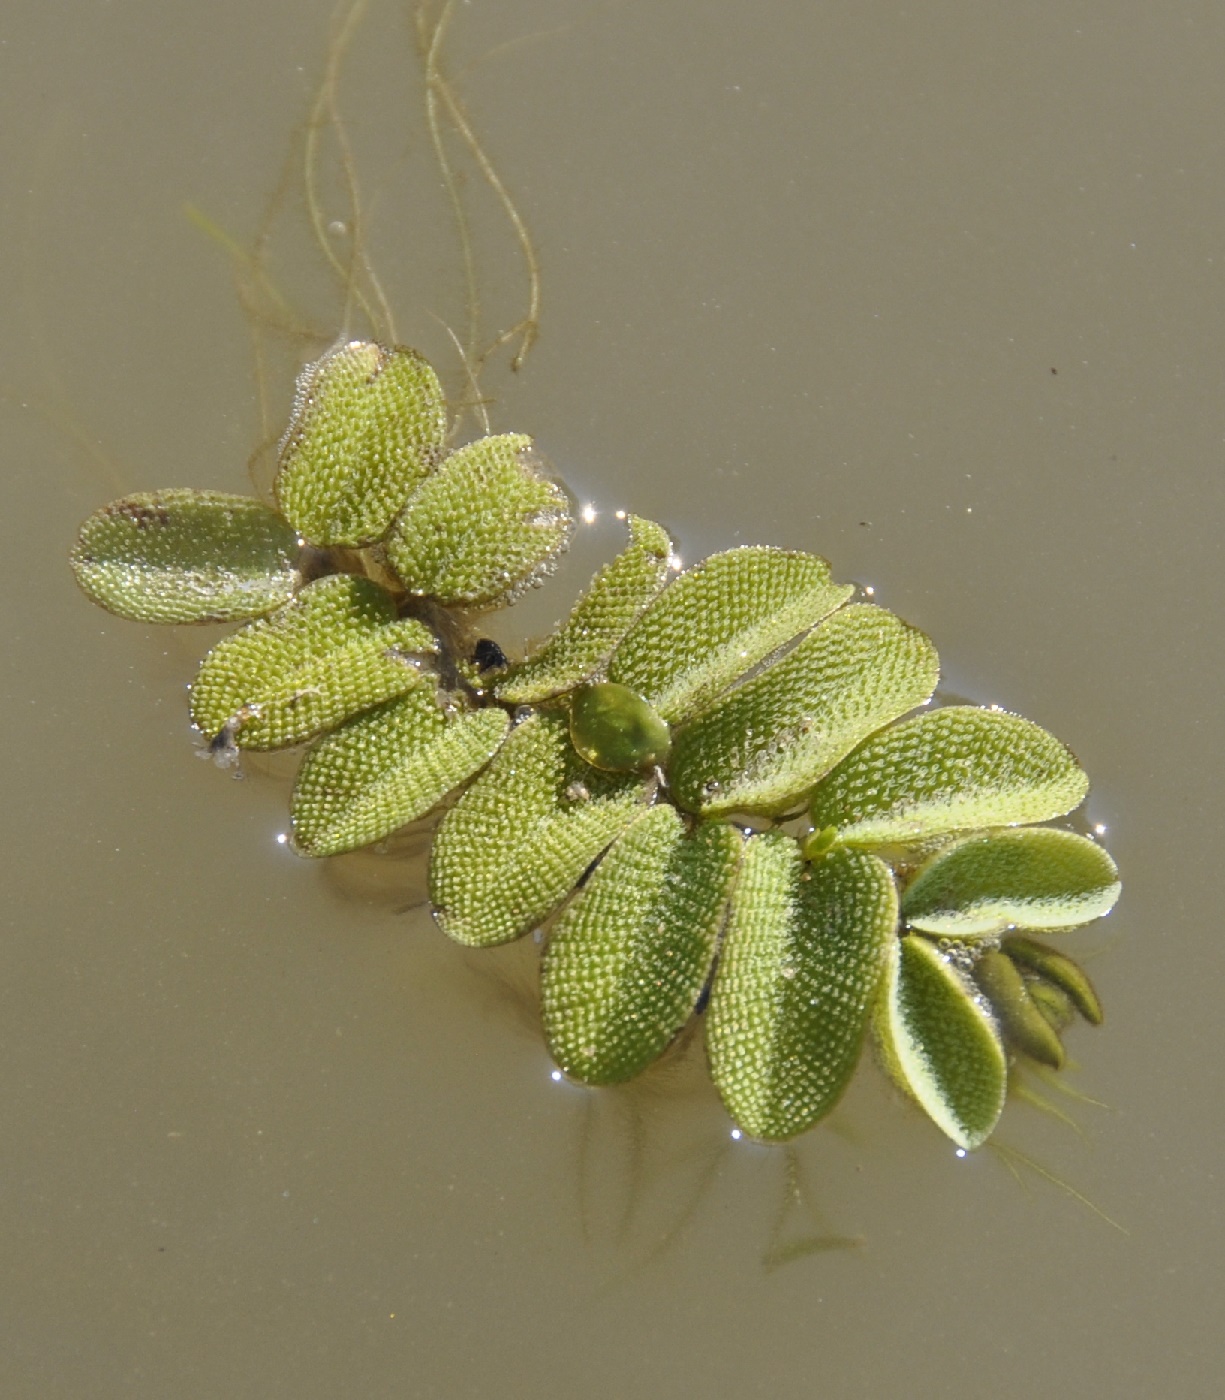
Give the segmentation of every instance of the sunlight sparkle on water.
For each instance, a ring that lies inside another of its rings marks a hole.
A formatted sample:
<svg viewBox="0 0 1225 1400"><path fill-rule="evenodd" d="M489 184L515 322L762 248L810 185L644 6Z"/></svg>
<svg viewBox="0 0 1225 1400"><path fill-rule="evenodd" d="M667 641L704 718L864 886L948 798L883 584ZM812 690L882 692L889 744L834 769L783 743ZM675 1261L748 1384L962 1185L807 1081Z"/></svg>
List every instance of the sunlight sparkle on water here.
<svg viewBox="0 0 1225 1400"><path fill-rule="evenodd" d="M550 1073L550 1078L555 1082L561 1082L563 1076L560 1070L555 1069Z"/></svg>
<svg viewBox="0 0 1225 1400"><path fill-rule="evenodd" d="M733 1140L739 1141L742 1136L741 1130L737 1129L732 1129L730 1135Z"/></svg>
<svg viewBox="0 0 1225 1400"><path fill-rule="evenodd" d="M584 523L588 524L592 524L596 521L598 513L593 504L589 503L584 505L581 511L581 517Z"/></svg>

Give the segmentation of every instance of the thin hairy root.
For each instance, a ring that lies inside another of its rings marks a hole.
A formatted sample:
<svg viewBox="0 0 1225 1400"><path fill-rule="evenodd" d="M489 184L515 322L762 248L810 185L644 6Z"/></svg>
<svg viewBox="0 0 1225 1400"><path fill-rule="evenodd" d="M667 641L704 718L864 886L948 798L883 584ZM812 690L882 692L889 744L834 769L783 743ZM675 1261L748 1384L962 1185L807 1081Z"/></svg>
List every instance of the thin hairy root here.
<svg viewBox="0 0 1225 1400"><path fill-rule="evenodd" d="M866 1244L866 1239L861 1236L814 1235L773 1247L762 1256L762 1267L768 1273L797 1260L817 1254L836 1252L847 1252L862 1249Z"/></svg>
<svg viewBox="0 0 1225 1400"><path fill-rule="evenodd" d="M1052 1117L1069 1127L1080 1136L1084 1136L1083 1130L1074 1119L1055 1104L1025 1084L1015 1080L1010 1087L1011 1094L1019 1100Z"/></svg>
<svg viewBox="0 0 1225 1400"><path fill-rule="evenodd" d="M73 444L119 495L130 488L130 476L123 462L99 444L97 435L82 421L61 372L55 338L49 331L41 293L49 280L42 262L45 193L51 185L49 175L70 129L66 110L59 112L44 131L32 156L32 171L22 247L21 305L28 344L32 351L44 389L35 395L19 384L0 384L0 402L34 413L52 429Z"/></svg>
<svg viewBox="0 0 1225 1400"><path fill-rule="evenodd" d="M1130 1232L1071 1184L1021 1151L994 1140L989 1140L985 1145L1005 1164L1017 1179L1021 1180L1018 1165L1027 1168L1068 1195L1123 1235L1129 1236Z"/></svg>
<svg viewBox="0 0 1225 1400"><path fill-rule="evenodd" d="M658 1241L644 1259L644 1265L654 1263L664 1256L676 1243L696 1215L699 1208L709 1193L727 1149L723 1144L711 1155L702 1169L690 1198L671 1225L661 1235Z"/></svg>
<svg viewBox="0 0 1225 1400"><path fill-rule="evenodd" d="M287 300L268 276L266 269L257 262L253 254L244 249L232 235L193 203L185 202L181 207L184 215L192 225L226 252L232 260L236 274L240 279L240 292L245 291L249 294L257 290L263 293L282 319L277 325L287 330L298 331L301 327Z"/></svg>
<svg viewBox="0 0 1225 1400"><path fill-rule="evenodd" d="M571 33L575 27L572 22L550 28L519 36L492 47L464 65L461 74L466 77L483 65L506 54L529 46L540 41Z"/></svg>
<svg viewBox="0 0 1225 1400"><path fill-rule="evenodd" d="M337 100L339 75L348 49L366 11L369 0L343 0L337 11L325 69L306 126L303 180L309 220L318 247L345 289L347 301L344 316L346 335L353 302L360 309L376 339L386 339L391 333L391 313L376 278L373 282L374 305L359 285L358 270L367 268L362 252L364 229L354 160L346 129L339 115ZM336 142L350 216L348 222L350 243L347 266L337 255L325 221L319 191L319 145L324 132L329 132Z"/></svg>
<svg viewBox="0 0 1225 1400"><path fill-rule="evenodd" d="M1035 1063L1030 1070L1048 1087L1057 1091L1077 1102L1106 1110L1110 1109L1111 1105L1090 1096L1067 1082L1063 1072L1057 1072ZM1068 1068L1073 1067L1070 1062Z"/></svg>
<svg viewBox="0 0 1225 1400"><path fill-rule="evenodd" d="M519 370L538 335L541 294L540 267L529 232L515 202L469 122L452 87L440 68L439 56L455 0L446 0L436 20L431 23L426 4L421 4L416 17L418 41L425 69L427 120L436 155L452 207L463 252L469 327L465 353L478 370L500 346L518 337L521 342L511 362L512 369ZM480 310L470 229L453 164L446 152L439 109L445 109L446 116L466 146L470 156L501 205L517 239L525 265L528 284L528 307L526 315L482 350L478 348L480 340Z"/></svg>
<svg viewBox="0 0 1225 1400"><path fill-rule="evenodd" d="M491 428L486 399L482 397L478 380L479 369L472 364L458 335L451 326L434 316L452 341L460 358L469 386L471 397L460 404L452 422L449 437L454 435L462 419L464 410L471 408L479 415L484 435L490 435Z"/></svg>
<svg viewBox="0 0 1225 1400"><path fill-rule="evenodd" d="M452 8L452 0L446 0L437 20L430 26L427 4L422 3L416 13L417 43L424 69L427 126L456 226L464 272L467 333L461 356L467 368L474 364L479 375L480 361L478 354L480 307L470 226L454 168L446 150L439 113L441 75L439 69L439 56Z"/></svg>
<svg viewBox="0 0 1225 1400"><path fill-rule="evenodd" d="M524 222L509 192L476 137L449 85L439 78L440 94L457 129L467 145L481 172L497 196L514 231L526 266L529 289L527 314L515 325L498 337L484 354L483 359L517 335L521 336L520 346L511 362L512 369L518 371L538 336L541 288L539 265L531 239Z"/></svg>

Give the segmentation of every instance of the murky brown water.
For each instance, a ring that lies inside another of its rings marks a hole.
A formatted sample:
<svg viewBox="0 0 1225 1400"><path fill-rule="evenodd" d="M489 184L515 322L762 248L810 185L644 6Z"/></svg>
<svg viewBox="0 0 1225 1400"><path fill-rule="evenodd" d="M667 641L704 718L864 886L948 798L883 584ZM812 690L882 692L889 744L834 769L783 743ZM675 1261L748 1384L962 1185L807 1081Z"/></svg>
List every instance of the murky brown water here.
<svg viewBox="0 0 1225 1400"><path fill-rule="evenodd" d="M431 928L410 862L377 897L354 862L332 874L279 850L287 788L274 770L237 784L192 757L182 687L213 634L157 632L106 618L77 595L63 558L79 519L118 491L174 484L239 489L260 429L245 321L221 250L182 214L189 201L248 247L327 52L328 3L10 3L0 33L2 466L9 483L5 642L7 924L0 981L0 1388L6 1396L850 1396L1217 1395L1220 1386L1222 941L1214 897L1220 751L1225 157L1219 101L1225 13L1204 3L828 7L478 1L459 8L450 59L475 121L532 224L544 278L542 337L523 374L491 373L495 425L533 433L581 498L666 520L690 557L739 541L813 548L937 639L949 688L1020 710L1070 741L1097 782L1090 804L1124 870L1125 900L1109 922L1075 938L1108 1004L1107 1027L1075 1036L1076 1086L1110 1108L1067 1102L1084 1135L1017 1105L1000 1135L1124 1225L1125 1235L1036 1174L985 1152L965 1163L865 1067L843 1109L798 1149L809 1215L789 1211L782 1154L738 1144L701 1073L661 1075L620 1098L555 1086L532 1019L530 950L464 955ZM382 273L402 337L445 359L440 317L462 320L459 255L427 144L406 11L378 0L352 54L345 100ZM513 242L482 194L473 225L490 325L513 318L522 295ZM292 194L286 205L286 288L318 320L338 315L311 263ZM769 1269L762 1260L820 1232L863 1241ZM288 408L283 365L270 378L274 419ZM566 608L578 565L537 622ZM616 539L600 525L583 562Z"/></svg>

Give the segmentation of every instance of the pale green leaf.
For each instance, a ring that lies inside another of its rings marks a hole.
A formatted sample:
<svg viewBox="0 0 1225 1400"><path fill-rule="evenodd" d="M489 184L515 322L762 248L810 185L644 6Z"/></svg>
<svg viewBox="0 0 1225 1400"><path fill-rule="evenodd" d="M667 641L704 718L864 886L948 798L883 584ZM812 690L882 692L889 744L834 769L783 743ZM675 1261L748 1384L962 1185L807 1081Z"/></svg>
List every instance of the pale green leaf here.
<svg viewBox="0 0 1225 1400"><path fill-rule="evenodd" d="M1007 1061L999 1033L982 996L965 975L921 935L892 940L885 987L874 1026L883 1061L899 1085L909 1093L947 1136L967 1151L977 1147L990 1135L1002 1110L1007 1086Z"/></svg>
<svg viewBox="0 0 1225 1400"><path fill-rule="evenodd" d="M422 659L437 650L433 636L419 621L395 620L395 605L388 594L367 578L333 574L304 587L292 603L223 640L206 655L191 690L192 720L210 740L226 735L244 748L271 749L299 743L340 724L343 720L428 680L422 670Z"/></svg>
<svg viewBox="0 0 1225 1400"><path fill-rule="evenodd" d="M854 588L831 583L828 562L813 555L764 547L748 547L713 555L675 579L644 613L612 657L608 678L641 693L670 724L681 723L705 707L739 677L845 602Z"/></svg>
<svg viewBox="0 0 1225 1400"><path fill-rule="evenodd" d="M922 866L903 895L903 915L912 928L951 937L979 938L992 936L1013 926L1038 930L1056 930L1074 927L1100 917L1112 909L1121 889L1114 861L1098 844L1076 833L1048 828L1005 829L966 839L935 854Z"/></svg>
<svg viewBox="0 0 1225 1400"><path fill-rule="evenodd" d="M960 706L932 710L872 737L825 779L813 794L812 813L816 827L835 826L842 841L866 845L913 842L952 831L1046 821L1065 814L1081 802L1088 791L1088 778L1069 749L1041 727L1019 716L999 710Z"/></svg>
<svg viewBox="0 0 1225 1400"><path fill-rule="evenodd" d="M935 649L925 635L882 608L854 604L836 613L782 658L693 721L675 736L668 775L673 794L683 807L710 815L744 812L781 813L801 799L814 784L866 736L928 699L939 676Z"/></svg>
<svg viewBox="0 0 1225 1400"><path fill-rule="evenodd" d="M571 1077L590 1084L621 1082L638 1074L658 1056L690 1018L707 979L741 845L740 832L728 825L703 825L689 835L675 809L663 804L648 811L617 839L577 897L563 913L549 941L542 968L543 1017L549 1048L557 1064Z"/></svg>
<svg viewBox="0 0 1225 1400"><path fill-rule="evenodd" d="M288 602L297 584L299 546L296 532L272 510L253 498L208 491L174 489L130 495L105 506L84 522L70 558L79 585L92 600L119 616L152 623L189 623L237 621L257 617Z"/></svg>
<svg viewBox="0 0 1225 1400"><path fill-rule="evenodd" d="M511 722L506 712L493 708L451 716L445 713L433 688L424 684L353 719L318 742L307 754L298 773L291 802L294 844L301 853L312 856L332 855L376 842L427 813L484 766L498 749Z"/></svg>
<svg viewBox="0 0 1225 1400"><path fill-rule="evenodd" d="M569 741L564 717L535 713L514 728L493 761L445 817L434 840L430 868L430 888L437 921L446 933L463 944L485 946L511 941L542 923L564 900L605 847L631 822L645 798L642 779L602 773L581 761Z"/></svg>
<svg viewBox="0 0 1225 1400"><path fill-rule="evenodd" d="M433 597L445 605L481 605L510 601L525 588L545 577L568 544L573 527L570 502L563 488L537 471L528 437L514 434L483 438L456 451L415 491L397 520L387 543L388 560L411 593Z"/></svg>
<svg viewBox="0 0 1225 1400"><path fill-rule="evenodd" d="M571 689L601 672L618 643L663 585L673 544L667 532L655 523L630 514L628 521L631 544L597 574L567 619L537 653L512 670L495 688L500 700L517 704L533 704Z"/></svg>
<svg viewBox="0 0 1225 1400"><path fill-rule="evenodd" d="M882 861L864 853L840 849L809 868L792 838L774 832L749 839L732 896L730 917L707 1013L707 1043L713 1079L729 1112L740 1128L757 1139L784 1140L802 1132L834 1107L856 1067L871 1005L876 997L888 948L894 941L898 905L892 875Z"/></svg>
<svg viewBox="0 0 1225 1400"><path fill-rule="evenodd" d="M286 517L305 538L318 545L355 545L381 538L413 489L433 468L440 456L447 425L445 401L435 373L422 356L412 349L356 341L340 346L301 370L291 422L281 445L280 466L275 485L278 502Z"/></svg>

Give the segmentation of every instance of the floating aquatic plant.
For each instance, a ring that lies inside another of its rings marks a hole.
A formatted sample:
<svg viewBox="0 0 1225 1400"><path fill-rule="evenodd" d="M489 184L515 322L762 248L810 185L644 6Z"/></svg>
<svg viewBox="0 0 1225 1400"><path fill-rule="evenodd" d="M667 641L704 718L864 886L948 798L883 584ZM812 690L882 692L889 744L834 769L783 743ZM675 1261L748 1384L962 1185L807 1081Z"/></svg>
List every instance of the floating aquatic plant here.
<svg viewBox="0 0 1225 1400"><path fill-rule="evenodd" d="M574 529L569 499L520 434L490 436L449 451L445 403L434 371L414 350L352 341L303 369L275 480L276 510L250 498L177 489L131 496L102 508L83 525L71 562L84 592L114 613L146 622L246 622L207 653L191 691L191 718L216 756L308 744L290 800L294 849L321 858L368 845L445 805L430 854L429 891L440 928L466 946L494 946L545 929L541 974L544 1036L565 1074L588 1085L622 1082L642 1072L700 1015L713 1080L739 1130L761 1140L791 1139L828 1114L851 1079L869 1030L892 1077L961 1148L978 1147L995 1128L1017 1060L1062 1066L1062 1035L1075 1017L1100 1022L1097 997L1079 965L1028 933L1057 933L1107 914L1120 892L1114 862L1092 839L1053 823L1083 802L1089 782L1070 750L1034 723L996 709L931 706L940 670L926 635L832 579L829 564L812 554L765 547L735 548L678 573L668 531L631 514L626 548L599 571L552 637L515 664L477 633L475 619L547 578Z"/></svg>

